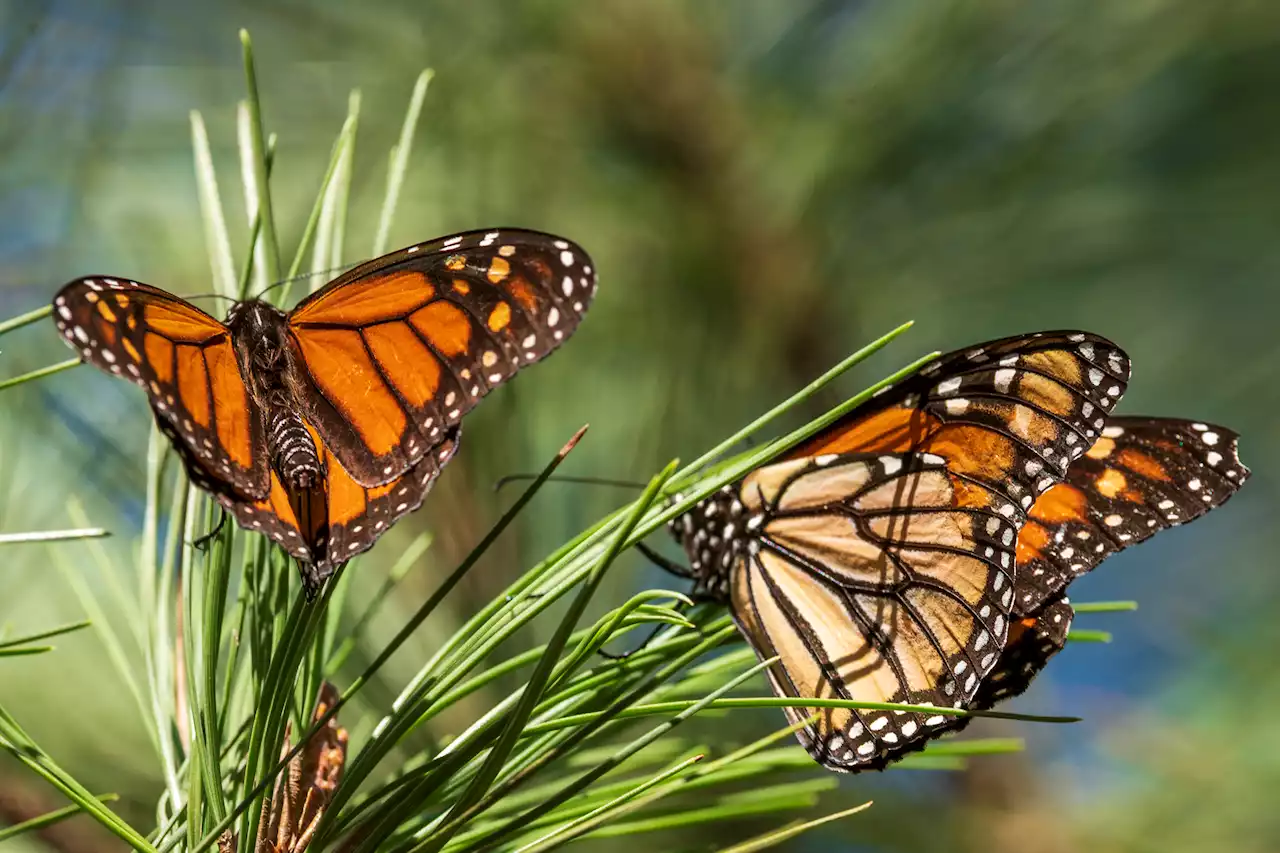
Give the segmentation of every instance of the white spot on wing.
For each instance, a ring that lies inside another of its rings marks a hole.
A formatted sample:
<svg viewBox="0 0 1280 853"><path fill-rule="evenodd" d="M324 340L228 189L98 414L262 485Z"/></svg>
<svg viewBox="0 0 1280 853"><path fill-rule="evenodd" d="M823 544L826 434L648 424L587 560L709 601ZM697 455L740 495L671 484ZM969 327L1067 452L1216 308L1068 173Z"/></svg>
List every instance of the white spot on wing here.
<svg viewBox="0 0 1280 853"><path fill-rule="evenodd" d="M953 377L939 382L936 387L939 394L950 394L956 392L960 387L963 380L959 377Z"/></svg>

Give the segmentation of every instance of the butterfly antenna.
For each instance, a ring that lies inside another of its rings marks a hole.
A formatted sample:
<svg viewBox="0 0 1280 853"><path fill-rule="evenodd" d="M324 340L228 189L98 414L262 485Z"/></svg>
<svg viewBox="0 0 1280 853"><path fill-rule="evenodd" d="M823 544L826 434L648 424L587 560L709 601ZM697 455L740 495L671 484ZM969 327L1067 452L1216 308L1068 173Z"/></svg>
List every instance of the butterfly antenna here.
<svg viewBox="0 0 1280 853"><path fill-rule="evenodd" d="M358 263L338 266L325 269L317 270L280 280L263 289L257 296L260 297L265 295L274 289L289 283L302 280L309 279L317 275L328 275L332 273L345 271L358 265Z"/></svg>
<svg viewBox="0 0 1280 853"><path fill-rule="evenodd" d="M185 297L188 301L198 299L221 299L235 303L237 301L235 298L227 296L223 294L213 293L206 293L204 294L199 294L189 295Z"/></svg>
<svg viewBox="0 0 1280 853"><path fill-rule="evenodd" d="M640 490L645 488L647 484L622 479L600 478L595 477L557 476L547 477L547 481L619 487ZM494 491L497 492L510 483L533 480L540 475L528 473L517 473L504 476L495 482Z"/></svg>
<svg viewBox="0 0 1280 853"><path fill-rule="evenodd" d="M608 660L615 661L623 661L644 650L657 636L660 631L668 626L663 623L658 623L648 634L641 644L636 647L625 652L615 653L609 652L603 649L596 650L598 655Z"/></svg>
<svg viewBox="0 0 1280 853"><path fill-rule="evenodd" d="M625 652L617 653L608 652L602 649L596 651L598 655L609 660L622 661L646 649L662 630L669 625L659 623L653 628L638 646ZM681 603L674 609L683 614L690 604ZM696 595L693 598L692 604L706 603L709 601ZM693 629L702 635L702 628L695 625Z"/></svg>

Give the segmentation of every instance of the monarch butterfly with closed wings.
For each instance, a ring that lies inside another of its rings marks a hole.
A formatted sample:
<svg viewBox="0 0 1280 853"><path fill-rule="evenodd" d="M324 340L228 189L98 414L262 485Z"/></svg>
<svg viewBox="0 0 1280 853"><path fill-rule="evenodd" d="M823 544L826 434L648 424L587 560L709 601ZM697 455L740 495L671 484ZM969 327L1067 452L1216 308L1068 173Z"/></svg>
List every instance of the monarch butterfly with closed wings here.
<svg viewBox="0 0 1280 853"><path fill-rule="evenodd" d="M61 289L53 303L57 328L84 361L130 380L146 391L158 425L172 440L193 482L211 492L243 527L265 533L298 560L308 592L313 592L343 563L368 548L400 517L416 509L457 446L462 418L486 393L552 351L576 329L597 288L592 261L578 245L552 235L517 228L467 232L408 247L357 266L305 299L287 314L258 298L235 304L223 323L177 296L138 282L103 276L76 279Z"/></svg>
<svg viewBox="0 0 1280 853"><path fill-rule="evenodd" d="M1020 691L1064 642L1073 613L1062 592L1070 581L1110 554L1160 529L1195 517L1228 497L1249 473L1236 458L1234 433L1175 421L1110 418L1129 378L1129 359L1115 344L1093 334L1065 331L1011 337L949 353L861 405L804 444L707 498L672 522L672 531L688 555L697 594L727 602L742 633L762 659L780 658L767 672L775 692L783 695L975 709ZM845 772L881 767L964 722L943 714L795 707L786 711L794 724L819 716L796 733L812 756L829 769Z"/></svg>

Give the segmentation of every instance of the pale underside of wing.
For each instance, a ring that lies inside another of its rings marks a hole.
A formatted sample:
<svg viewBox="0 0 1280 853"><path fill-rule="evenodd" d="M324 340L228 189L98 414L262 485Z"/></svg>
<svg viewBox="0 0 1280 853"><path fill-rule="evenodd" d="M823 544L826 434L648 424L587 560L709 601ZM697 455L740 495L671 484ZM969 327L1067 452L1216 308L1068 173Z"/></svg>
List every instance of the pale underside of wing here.
<svg viewBox="0 0 1280 853"><path fill-rule="evenodd" d="M732 608L741 630L762 658L781 656L768 675L779 695L965 708L971 705L983 677L993 668L1006 639L1012 592L1011 556L1017 524L998 510L1008 502L994 492L979 501L978 490L953 478L940 457L924 454L887 454L878 456L854 455L786 462L764 468L745 479L740 493L755 530L738 553L730 590ZM787 711L794 723L819 713L818 721L800 730L800 740L819 763L846 772L878 767L922 745L950 718L943 714L801 707Z"/></svg>

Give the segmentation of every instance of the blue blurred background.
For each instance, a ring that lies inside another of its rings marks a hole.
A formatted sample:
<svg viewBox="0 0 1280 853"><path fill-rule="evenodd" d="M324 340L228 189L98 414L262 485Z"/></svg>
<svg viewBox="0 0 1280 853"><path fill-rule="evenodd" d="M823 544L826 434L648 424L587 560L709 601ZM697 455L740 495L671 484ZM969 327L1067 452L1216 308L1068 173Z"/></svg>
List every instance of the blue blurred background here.
<svg viewBox="0 0 1280 853"><path fill-rule="evenodd" d="M566 234L593 253L602 286L589 318L564 352L520 377L469 417L467 441L422 511L403 522L365 562L387 564L418 531L434 530L437 544L378 622L389 637L443 569L466 552L502 509L490 486L498 476L538 466L584 421L593 431L571 463L574 473L642 479L673 455L689 459L859 346L908 318L916 328L807 407L812 416L920 354L1024 331L1078 326L1113 338L1133 357L1133 382L1120 411L1205 419L1237 429L1254 478L1226 508L1113 559L1072 588L1073 600L1139 599L1138 613L1082 616L1076 625L1114 631L1113 645L1072 645L1014 708L1086 717L1075 726L973 725L974 733L1027 737L1025 754L975 759L963 774L898 772L846 779L830 806L875 798L871 811L795 843L791 849L1037 851L1268 851L1280 848L1280 727L1270 703L1280 699L1276 500L1276 313L1280 303L1280 4L1167 0L1018 3L1004 0L808 0L786 4L537 0L523 3L300 0L177 4L146 0L29 0L0 6L0 318L41 306L71 276L114 272L186 294L212 291L191 155L188 110L204 114L236 248L247 240L235 147L235 104L244 94L237 28L253 32L266 122L278 136L273 201L288 256L297 241L354 87L363 92L346 250L349 262L369 255L391 149L417 72L435 68L391 240L396 246L468 228L517 224ZM0 531L75 526L73 499L114 538L61 551L111 601L134 581L102 570L98 557L128 566L141 522L148 412L133 388L78 369L6 394L0 426ZM122 811L145 823L160 782L131 699L91 635L64 639L56 663L15 660L0 668L0 695L63 763L95 787L122 792ZM629 494L564 485L550 488L453 602L460 614ZM31 545L0 565L0 622L30 631L84 614L48 552ZM7 377L68 357L47 322L4 338L0 375ZM453 625L439 619L385 673L384 701ZM630 556L604 596L671 581ZM0 763L0 820L33 793L12 766ZM723 724L759 734L780 720L753 711ZM724 838L694 831L670 840L674 850Z"/></svg>

